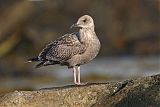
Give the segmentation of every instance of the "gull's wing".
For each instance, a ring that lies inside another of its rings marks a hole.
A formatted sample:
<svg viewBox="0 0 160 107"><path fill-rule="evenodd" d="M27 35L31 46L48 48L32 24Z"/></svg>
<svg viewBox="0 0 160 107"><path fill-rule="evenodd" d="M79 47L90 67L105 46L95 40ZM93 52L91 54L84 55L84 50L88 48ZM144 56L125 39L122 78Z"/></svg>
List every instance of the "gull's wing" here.
<svg viewBox="0 0 160 107"><path fill-rule="evenodd" d="M42 61L48 61L46 60L53 61L59 61L57 62L65 61L71 58L75 55L77 54L81 54L85 52L86 49L84 45L79 41L78 36L77 34L73 33L71 34L67 34L59 38L53 42L52 42L45 47L40 54L39 53L38 59Z"/></svg>

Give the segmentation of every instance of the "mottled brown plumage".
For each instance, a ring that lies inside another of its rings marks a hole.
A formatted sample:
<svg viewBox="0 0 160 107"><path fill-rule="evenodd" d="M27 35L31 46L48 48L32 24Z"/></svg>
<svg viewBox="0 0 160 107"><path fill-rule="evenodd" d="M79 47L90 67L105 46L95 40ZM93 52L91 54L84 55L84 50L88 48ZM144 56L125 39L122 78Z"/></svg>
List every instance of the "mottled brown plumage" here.
<svg viewBox="0 0 160 107"><path fill-rule="evenodd" d="M35 67L39 67L44 66L57 64L64 65L68 66L68 68L73 68L74 72L74 83L76 84L80 84L80 65L82 65L89 62L90 61L94 58L95 58L98 53L100 48L100 44L99 39L98 39L94 30L94 23L93 19L89 16L87 15L83 15L85 16L80 17L77 23L71 26L72 27L79 27L79 32L74 33L70 34L65 34L64 36L60 37L46 46L38 56L28 60L30 61L28 62L37 61L42 61ZM78 83L76 80L76 66L78 66Z"/></svg>

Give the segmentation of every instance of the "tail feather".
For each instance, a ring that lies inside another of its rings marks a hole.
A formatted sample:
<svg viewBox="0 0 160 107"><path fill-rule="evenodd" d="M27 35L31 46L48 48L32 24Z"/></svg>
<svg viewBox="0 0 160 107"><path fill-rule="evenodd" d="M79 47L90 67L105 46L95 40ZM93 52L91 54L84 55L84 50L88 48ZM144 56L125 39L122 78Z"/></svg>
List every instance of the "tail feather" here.
<svg viewBox="0 0 160 107"><path fill-rule="evenodd" d="M32 62L41 61L37 58L39 57L34 57L32 58L27 60L27 62Z"/></svg>
<svg viewBox="0 0 160 107"><path fill-rule="evenodd" d="M58 64L58 62L56 61L43 60L38 58L39 57L34 57L32 58L27 60L27 62L36 62L40 61L40 63L39 63L34 67L37 68L45 66Z"/></svg>
<svg viewBox="0 0 160 107"><path fill-rule="evenodd" d="M56 62L52 61L43 61L41 62L34 67L37 68L44 66L53 65L58 64Z"/></svg>

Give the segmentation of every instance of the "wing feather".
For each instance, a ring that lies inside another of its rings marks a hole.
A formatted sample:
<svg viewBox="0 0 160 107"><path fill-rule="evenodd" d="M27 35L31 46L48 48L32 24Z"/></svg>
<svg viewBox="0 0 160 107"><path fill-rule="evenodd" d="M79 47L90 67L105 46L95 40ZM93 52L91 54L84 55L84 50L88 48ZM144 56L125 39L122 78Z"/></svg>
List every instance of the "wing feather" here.
<svg viewBox="0 0 160 107"><path fill-rule="evenodd" d="M79 40L77 35L75 34L67 34L59 38L53 42L52 42L45 47L39 55L38 58L42 60L42 61L46 60L61 61L65 61L69 59L73 56L77 54L81 54L85 52L86 48L85 47Z"/></svg>

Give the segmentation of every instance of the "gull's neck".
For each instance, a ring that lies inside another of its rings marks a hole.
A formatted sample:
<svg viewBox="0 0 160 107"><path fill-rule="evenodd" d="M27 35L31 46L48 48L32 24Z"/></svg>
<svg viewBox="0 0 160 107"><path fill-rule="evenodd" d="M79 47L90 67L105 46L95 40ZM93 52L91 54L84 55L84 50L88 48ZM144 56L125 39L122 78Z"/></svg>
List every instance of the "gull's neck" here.
<svg viewBox="0 0 160 107"><path fill-rule="evenodd" d="M94 39L97 38L96 33L95 35L94 27L90 28L81 28L79 31L80 36L79 34L80 38L80 41L84 43L90 42Z"/></svg>

